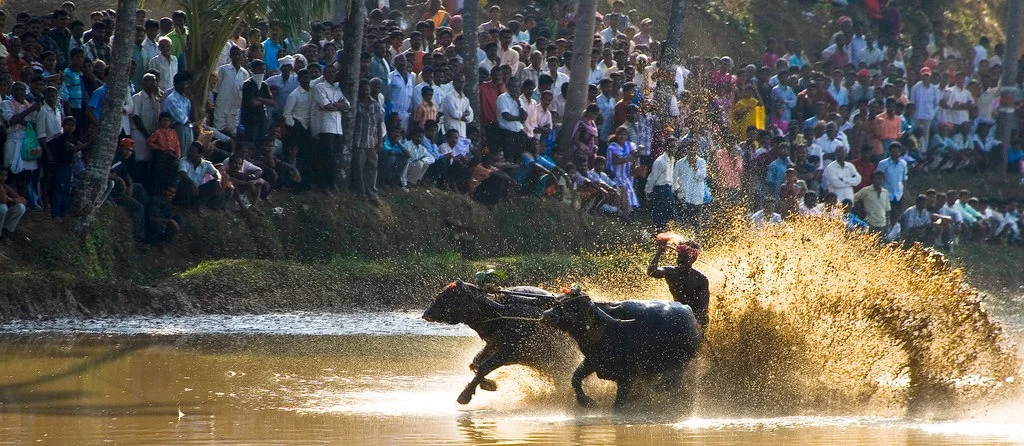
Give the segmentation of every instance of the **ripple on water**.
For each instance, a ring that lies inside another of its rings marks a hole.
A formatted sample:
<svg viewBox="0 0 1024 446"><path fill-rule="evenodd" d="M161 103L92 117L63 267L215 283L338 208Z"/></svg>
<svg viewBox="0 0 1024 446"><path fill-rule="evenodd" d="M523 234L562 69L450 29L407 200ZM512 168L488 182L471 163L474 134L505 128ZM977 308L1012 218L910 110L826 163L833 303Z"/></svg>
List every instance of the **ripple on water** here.
<svg viewBox="0 0 1024 446"><path fill-rule="evenodd" d="M468 327L429 323L421 319L419 312L359 312L346 314L324 313L306 313L243 315L204 315L148 317L144 316L132 316L111 318L31 320L16 320L0 324L0 332L24 334L35 333L84 333L172 335L231 334L265 334L331 336L354 335L413 335L467 337L476 336Z"/></svg>

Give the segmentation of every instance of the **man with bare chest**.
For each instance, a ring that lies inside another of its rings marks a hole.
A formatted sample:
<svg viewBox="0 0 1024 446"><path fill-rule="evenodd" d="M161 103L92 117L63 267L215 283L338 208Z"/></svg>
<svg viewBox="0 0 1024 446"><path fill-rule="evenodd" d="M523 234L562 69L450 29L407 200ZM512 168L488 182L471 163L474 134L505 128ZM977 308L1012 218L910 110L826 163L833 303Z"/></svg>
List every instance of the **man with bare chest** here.
<svg viewBox="0 0 1024 446"><path fill-rule="evenodd" d="M710 295L708 279L701 273L693 268L693 264L699 255L700 247L695 241L687 241L676 245L677 257L677 265L659 267L660 258L668 246L668 241L658 238L657 247L647 271L649 276L657 278L664 278L674 299L682 304L689 305L702 329L706 327L708 320L708 311Z"/></svg>

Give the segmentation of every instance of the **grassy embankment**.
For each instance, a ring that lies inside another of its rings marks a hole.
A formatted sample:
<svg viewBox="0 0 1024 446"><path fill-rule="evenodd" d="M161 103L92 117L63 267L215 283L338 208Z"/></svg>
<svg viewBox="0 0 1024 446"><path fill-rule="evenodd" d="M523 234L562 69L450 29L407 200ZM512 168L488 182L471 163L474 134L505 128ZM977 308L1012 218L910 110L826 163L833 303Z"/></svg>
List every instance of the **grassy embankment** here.
<svg viewBox="0 0 1024 446"><path fill-rule="evenodd" d="M386 205L378 211L346 195L333 199L319 194L277 195L274 205L284 209L280 217L268 210L265 215L220 213L187 216L184 232L167 253L137 251L129 236L130 221L118 207L106 206L97 226L82 245L42 214L31 214L23 223L19 238L0 249L0 310L0 318L129 313L285 311L369 307L401 307L405 303L422 303L453 278L471 278L474 272L492 265L510 273L512 280L521 283L539 283L566 276L593 274L615 260L600 254L612 246L642 240L642 229L580 215L554 203L522 198L491 211L461 196L420 191L388 195ZM396 296L396 290L404 290L408 296Z"/></svg>
<svg viewBox="0 0 1024 446"><path fill-rule="evenodd" d="M964 268L973 285L988 292L995 293L1006 293L1018 295L1024 293L1024 249L1019 247L995 245L978 242L965 242L955 248L951 256L955 264ZM1005 199L1011 198L1024 199L1024 185L1019 174L1012 174L1005 177L994 175L969 172L957 172L955 173L936 173L912 176L908 185L904 203L909 204L913 197L930 189L945 192L949 190L969 190L974 197Z"/></svg>
<svg viewBox="0 0 1024 446"><path fill-rule="evenodd" d="M252 312L417 307L433 296L442 285L455 278L472 278L473 273L491 266L509 273L509 283L560 285L570 280L642 268L625 247L650 240L644 228L579 215L558 204L521 198L491 211L461 196L416 191L387 196L387 205L378 211L345 195L333 199L319 194L277 195L274 205L284 208L280 217L268 210L267 215L220 213L187 216L185 231L168 253L138 252L129 237L130 220L118 207L106 206L94 232L81 244L42 214L31 214L23 223L21 237L0 250L0 319L16 317L81 316L133 313ZM1019 266L1024 264L1024 249L965 242L953 252L954 264L964 267L973 284L988 292L1013 293L1023 284ZM930 187L969 188L980 195L1022 196L1010 181L983 181L964 175L916 177L909 187L912 192Z"/></svg>

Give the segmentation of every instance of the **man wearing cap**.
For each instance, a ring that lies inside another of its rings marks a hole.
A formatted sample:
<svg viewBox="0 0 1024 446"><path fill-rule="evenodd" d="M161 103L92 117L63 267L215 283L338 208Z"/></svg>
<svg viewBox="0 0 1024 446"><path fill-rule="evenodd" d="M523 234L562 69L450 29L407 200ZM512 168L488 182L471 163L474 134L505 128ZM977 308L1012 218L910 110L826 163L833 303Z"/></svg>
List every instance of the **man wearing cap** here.
<svg viewBox="0 0 1024 446"><path fill-rule="evenodd" d="M856 80L849 90L850 95L849 99L850 101L851 109L862 100L867 101L873 97L873 89L871 86L871 73L867 68L862 68L856 72Z"/></svg>
<svg viewBox="0 0 1024 446"><path fill-rule="evenodd" d="M656 243L656 251L647 269L647 274L651 277L665 279L674 300L683 304L690 306L702 330L708 325L708 310L710 297L709 282L706 276L694 269L693 265L698 258L700 251L700 246L697 242L690 240L676 245L677 259L677 265L671 266L659 267L660 258L666 250L668 244L667 240L659 238Z"/></svg>
<svg viewBox="0 0 1024 446"><path fill-rule="evenodd" d="M652 42L652 38L650 34L651 26L653 22L651 18L644 18L639 24L639 32L634 36L632 40L635 45L648 45Z"/></svg>
<svg viewBox="0 0 1024 446"><path fill-rule="evenodd" d="M294 56L286 56L278 59L280 69L280 73L270 77L265 81L271 92L275 100L271 110L271 119L276 120L283 115L283 111L287 101L288 96L298 87L298 78L294 74Z"/></svg>
<svg viewBox="0 0 1024 446"><path fill-rule="evenodd" d="M938 111L941 94L937 84L933 83L931 77L932 71L927 67L922 67L919 72L919 81L911 88L910 97L910 101L916 105L916 109L913 118L917 122L917 127L923 129L923 134L921 141L925 142L919 150L923 153L927 152L927 149L932 122L935 118Z"/></svg>
<svg viewBox="0 0 1024 446"><path fill-rule="evenodd" d="M217 75L217 83L214 89L215 96L214 123L214 128L231 135L236 135L242 101L241 87L250 76L249 71L242 66L243 50L235 45L229 49L229 63L218 68Z"/></svg>
<svg viewBox="0 0 1024 446"><path fill-rule="evenodd" d="M848 35L852 32L853 28L853 23L852 19L848 16L842 16L837 19L836 23L840 29L831 36L829 44L832 45L836 43L838 37L842 34Z"/></svg>

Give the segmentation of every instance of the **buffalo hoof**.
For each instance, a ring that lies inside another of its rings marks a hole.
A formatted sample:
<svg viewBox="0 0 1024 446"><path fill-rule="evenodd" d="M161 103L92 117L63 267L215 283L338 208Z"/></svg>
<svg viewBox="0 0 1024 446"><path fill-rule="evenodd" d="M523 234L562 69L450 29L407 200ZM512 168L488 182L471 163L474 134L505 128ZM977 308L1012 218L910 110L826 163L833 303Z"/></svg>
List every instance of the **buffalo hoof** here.
<svg viewBox="0 0 1024 446"><path fill-rule="evenodd" d="M595 401L591 398L585 395L577 395L577 402L581 407L588 408L595 406Z"/></svg>
<svg viewBox="0 0 1024 446"><path fill-rule="evenodd" d="M479 388L483 390L493 392L497 390L497 385L495 381L489 379L485 379L479 384Z"/></svg>
<svg viewBox="0 0 1024 446"><path fill-rule="evenodd" d="M471 400L473 396L473 394L474 393L465 391L461 393L457 399L457 402L462 405L466 405L466 404L470 403Z"/></svg>

